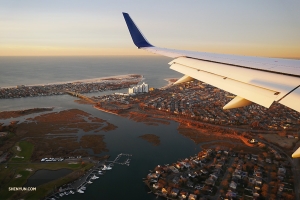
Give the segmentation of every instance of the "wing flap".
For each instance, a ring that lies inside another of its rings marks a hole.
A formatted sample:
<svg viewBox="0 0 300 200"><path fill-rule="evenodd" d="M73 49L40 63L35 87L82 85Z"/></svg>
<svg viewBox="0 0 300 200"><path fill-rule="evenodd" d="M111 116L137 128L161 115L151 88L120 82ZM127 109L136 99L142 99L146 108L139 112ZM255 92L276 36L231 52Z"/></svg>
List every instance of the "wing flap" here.
<svg viewBox="0 0 300 200"><path fill-rule="evenodd" d="M300 85L300 78L296 77L293 77L281 74L273 73L246 68L233 66L219 63L211 62L204 61L190 58L182 57L175 59L168 64L176 63L204 71L214 74L219 75L241 82L258 87L265 88L263 89L275 91L274 94L276 93L276 97L275 100L279 100L299 85Z"/></svg>
<svg viewBox="0 0 300 200"><path fill-rule="evenodd" d="M228 91L236 95L261 105L268 108L273 102L276 98L276 95L273 94L277 92L275 91L262 88L251 85L222 76L199 70L200 69L193 68L178 64L172 64L170 68L174 70L189 76L193 78L197 79L226 91Z"/></svg>
<svg viewBox="0 0 300 200"><path fill-rule="evenodd" d="M300 89L299 85L298 87L286 96L281 100L278 102L297 111L300 112Z"/></svg>

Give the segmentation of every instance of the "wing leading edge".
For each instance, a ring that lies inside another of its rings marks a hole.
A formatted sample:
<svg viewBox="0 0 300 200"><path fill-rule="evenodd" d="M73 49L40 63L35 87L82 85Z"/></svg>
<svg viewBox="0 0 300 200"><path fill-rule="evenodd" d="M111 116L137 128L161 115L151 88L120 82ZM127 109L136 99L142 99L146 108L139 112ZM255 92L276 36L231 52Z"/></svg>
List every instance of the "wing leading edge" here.
<svg viewBox="0 0 300 200"><path fill-rule="evenodd" d="M235 94L236 97L222 108L227 109L240 107L248 105L253 102L263 106L269 108L272 104L275 101L300 112L300 60L272 58L255 57L208 53L204 52L197 52L177 50L156 47L148 42L131 18L128 13L123 13L125 20L134 43L138 48L157 54L163 55L175 59L169 63L170 68L185 75L178 82L182 82L189 81L193 79L197 79L219 88Z"/></svg>
<svg viewBox="0 0 300 200"><path fill-rule="evenodd" d="M170 57L174 59L170 63L170 68L185 75L174 84L197 79L236 95L237 96L222 108L228 109L246 106L253 102L268 108L271 106L274 101L284 105L296 111L300 112L300 60L273 58L243 56L186 51L163 48L157 47L149 43L127 13L123 13L126 22L134 44L139 48L153 53ZM300 157L300 147L291 157Z"/></svg>

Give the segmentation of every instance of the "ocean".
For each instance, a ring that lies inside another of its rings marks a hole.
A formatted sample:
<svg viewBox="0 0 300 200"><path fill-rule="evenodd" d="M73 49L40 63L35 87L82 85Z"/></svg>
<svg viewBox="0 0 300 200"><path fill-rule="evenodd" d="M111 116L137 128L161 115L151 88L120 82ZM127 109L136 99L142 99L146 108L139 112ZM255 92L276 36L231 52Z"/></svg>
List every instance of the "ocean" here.
<svg viewBox="0 0 300 200"><path fill-rule="evenodd" d="M105 141L109 152L105 152L96 156L110 155L112 160L120 153L127 153L133 155L131 159L130 166L119 165L115 164L112 170L102 176L89 186L84 194L77 193L60 199L129 199L133 200L138 199L148 200L157 198L152 194L148 194L149 190L142 181L155 166L175 162L179 159L183 159L193 155L200 151L200 147L192 141L177 132L178 123L171 121L169 125L161 124L158 126L153 126L131 120L94 109L91 105L78 104L74 102L75 97L67 95L59 95L57 96L49 96L9 99L4 99L0 100L0 110L15 110L38 107L54 107L54 111L76 108L82 110L95 116L104 119L117 126L118 128L112 131L99 133L105 136ZM183 76L170 69L168 63L172 59L163 57L150 56L148 57L0 57L0 87L5 87L19 85L24 85L50 83L76 80L126 74L140 74L144 75L145 81L151 87L161 87L167 84L164 78L177 78ZM160 146L155 146L138 137L145 134L154 134L160 137ZM114 91L97 92L97 95L116 92ZM25 117L16 119L21 122ZM87 134L79 131L79 135Z"/></svg>
<svg viewBox="0 0 300 200"><path fill-rule="evenodd" d="M97 57L0 57L0 87L7 87L19 85L46 84L50 83L70 81L82 79L87 79L110 76L129 74L140 74L145 76L145 80L149 85L151 87L160 87L166 84L165 78L181 77L182 75L170 69L168 64L171 60L171 58L156 56L129 56L119 57L115 56L103 57L99 56Z"/></svg>

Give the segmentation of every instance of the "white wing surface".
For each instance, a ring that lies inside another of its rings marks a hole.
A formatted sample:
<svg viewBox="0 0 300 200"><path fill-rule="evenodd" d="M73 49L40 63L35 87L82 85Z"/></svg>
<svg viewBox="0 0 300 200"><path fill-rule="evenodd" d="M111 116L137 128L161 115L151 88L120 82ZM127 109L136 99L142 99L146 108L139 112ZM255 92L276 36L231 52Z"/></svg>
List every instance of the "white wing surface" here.
<svg viewBox="0 0 300 200"><path fill-rule="evenodd" d="M134 43L138 48L146 50L153 53L170 57L175 59L170 62L170 68L185 75L175 83L180 83L192 80L197 79L219 88L227 91L236 95L236 97L222 108L228 109L246 106L253 102L268 108L271 106L274 101L300 112L300 60L274 58L270 58L243 56L219 54L176 50L156 47L148 42L127 13L123 13L126 22ZM293 158L300 157L300 147L292 155Z"/></svg>
<svg viewBox="0 0 300 200"><path fill-rule="evenodd" d="M236 95L236 97L222 108L227 109L240 107L248 105L253 102L268 108L276 101L288 107L300 112L300 60L273 58L243 56L186 51L161 48L155 46L149 43L127 13L123 13L126 22L134 43L139 48L157 54L163 55L175 59L170 62L170 68L185 75L176 83L197 79L219 88L227 91Z"/></svg>

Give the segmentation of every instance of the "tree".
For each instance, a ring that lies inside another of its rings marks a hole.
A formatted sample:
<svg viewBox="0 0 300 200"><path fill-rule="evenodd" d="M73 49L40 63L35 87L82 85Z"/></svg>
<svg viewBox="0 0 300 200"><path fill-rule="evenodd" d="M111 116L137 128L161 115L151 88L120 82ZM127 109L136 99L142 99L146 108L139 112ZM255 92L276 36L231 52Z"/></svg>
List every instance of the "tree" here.
<svg viewBox="0 0 300 200"><path fill-rule="evenodd" d="M225 190L227 190L229 185L228 181L226 179L222 181L221 184L222 188Z"/></svg>
<svg viewBox="0 0 300 200"><path fill-rule="evenodd" d="M262 189L262 193L261 193L263 197L265 197L266 198L268 194L268 190L269 188L268 184L264 183L266 184L263 184L261 191Z"/></svg>
<svg viewBox="0 0 300 200"><path fill-rule="evenodd" d="M277 173L276 172L272 172L270 173L271 177L271 180L277 180Z"/></svg>
<svg viewBox="0 0 300 200"><path fill-rule="evenodd" d="M194 193L196 195L200 195L201 194L199 190L195 190Z"/></svg>
<svg viewBox="0 0 300 200"><path fill-rule="evenodd" d="M232 172L234 171L232 167L230 167L226 170L230 173L234 173Z"/></svg>

